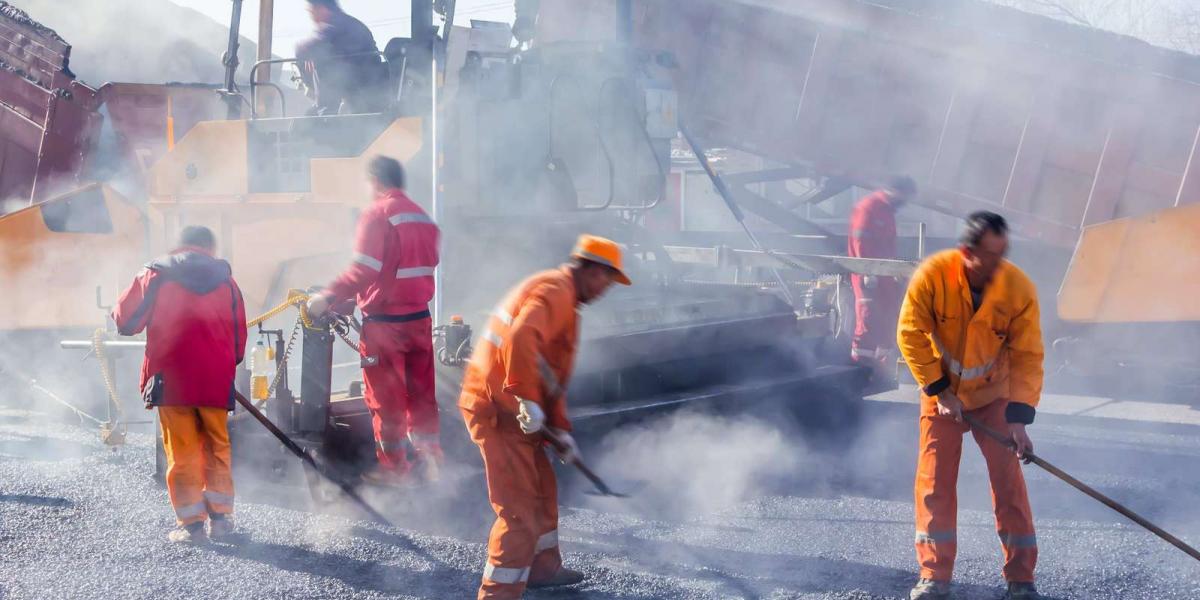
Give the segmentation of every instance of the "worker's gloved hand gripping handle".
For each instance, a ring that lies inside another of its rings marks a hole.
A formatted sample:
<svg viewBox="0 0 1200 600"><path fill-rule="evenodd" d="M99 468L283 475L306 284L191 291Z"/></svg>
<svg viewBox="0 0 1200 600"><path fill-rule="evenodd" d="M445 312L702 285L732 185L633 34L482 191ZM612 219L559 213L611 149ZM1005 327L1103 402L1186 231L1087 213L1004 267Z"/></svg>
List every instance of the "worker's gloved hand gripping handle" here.
<svg viewBox="0 0 1200 600"><path fill-rule="evenodd" d="M528 434L532 434L543 430L546 419L545 413L537 403L530 400L523 399L518 397L519 411L516 418L523 433Z"/></svg>
<svg viewBox="0 0 1200 600"><path fill-rule="evenodd" d="M543 434L547 440L559 455L562 461L567 464L578 464L583 460L577 443L573 436L567 431L551 427L543 430Z"/></svg>

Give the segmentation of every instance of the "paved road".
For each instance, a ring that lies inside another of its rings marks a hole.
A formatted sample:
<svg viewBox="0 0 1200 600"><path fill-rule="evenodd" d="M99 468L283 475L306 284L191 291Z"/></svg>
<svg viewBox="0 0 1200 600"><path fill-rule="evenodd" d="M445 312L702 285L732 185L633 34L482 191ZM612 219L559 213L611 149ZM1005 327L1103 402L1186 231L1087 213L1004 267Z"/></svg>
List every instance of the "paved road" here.
<svg viewBox="0 0 1200 600"><path fill-rule="evenodd" d="M903 599L914 578L910 490L916 443L911 404L868 401L860 433L830 436L841 441L811 448L773 422L681 415L610 435L602 446L588 449L599 470L638 492L629 502L581 495L574 480L562 515L561 536L568 563L591 578L578 589L528 595L532 598L640 599L644 598ZM0 399L0 598L116 597L125 598L471 598L483 560L488 517L478 477L467 475L423 503L372 496L404 530L355 521L345 508L321 515L294 508L307 503L302 488L255 488L241 478L239 516L250 537L241 546L178 547L164 541L172 521L164 491L151 483L151 437L135 433L126 447L113 451L100 445L94 432L60 424L26 408L4 407ZM1200 599L1200 564L1046 474L1026 468L1039 527L1041 589L1051 597L1066 599ZM1193 543L1200 543L1199 428L1049 415L1033 429L1039 453L1137 509ZM969 449L962 468L957 599L995 598L1000 594L999 557L982 460Z"/></svg>

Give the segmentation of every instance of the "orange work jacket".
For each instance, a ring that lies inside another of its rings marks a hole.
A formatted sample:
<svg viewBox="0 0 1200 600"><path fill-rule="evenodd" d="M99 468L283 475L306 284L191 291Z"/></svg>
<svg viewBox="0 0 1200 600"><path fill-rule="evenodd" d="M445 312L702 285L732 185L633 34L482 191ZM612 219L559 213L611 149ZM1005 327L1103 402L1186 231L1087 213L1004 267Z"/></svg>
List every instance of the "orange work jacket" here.
<svg viewBox="0 0 1200 600"><path fill-rule="evenodd" d="M1031 422L1042 390L1044 353L1039 320L1040 316L1035 285L1021 270L1010 262L1004 261L984 291L979 310L974 308L960 249L951 249L937 253L923 262L911 279L902 305L897 332L898 347L918 383L929 396L948 388L960 399L967 410L980 408L1002 398L1024 405L1015 407L1019 422ZM1011 423L1013 410L1009 410Z"/></svg>
<svg viewBox="0 0 1200 600"><path fill-rule="evenodd" d="M516 416L519 406L517 397L538 403L546 414L548 425L565 430L571 427L566 410L565 391L573 368L578 342L578 301L572 274L565 267L544 271L531 276L510 291L490 317L488 327L481 335L466 372L459 404L461 408L486 414L489 410Z"/></svg>

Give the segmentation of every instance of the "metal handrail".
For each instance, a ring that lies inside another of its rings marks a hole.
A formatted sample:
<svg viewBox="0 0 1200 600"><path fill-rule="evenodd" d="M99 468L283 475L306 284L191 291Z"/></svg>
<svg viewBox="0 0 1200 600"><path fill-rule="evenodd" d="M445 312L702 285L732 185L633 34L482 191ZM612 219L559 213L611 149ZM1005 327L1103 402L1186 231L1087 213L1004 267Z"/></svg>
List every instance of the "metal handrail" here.
<svg viewBox="0 0 1200 600"><path fill-rule="evenodd" d="M654 148L653 141L650 137L644 123L637 129L645 141L651 155L654 159L655 165L659 173L660 184L658 194L650 204L644 204L640 206L619 206L614 208L624 210L636 210L647 211L656 207L662 200L665 195L665 189L667 182L668 174ZM641 115L631 96L627 95L630 110L636 122ZM627 77L611 77L602 84L600 90L600 96L607 84L613 81L626 81Z"/></svg>
<svg viewBox="0 0 1200 600"><path fill-rule="evenodd" d="M302 60L296 56L289 58L265 59L255 62L250 71L250 91L251 119L257 118L256 88L261 85L273 87L278 91L280 99L282 116L286 117L286 103L281 86L270 81L260 83L256 81L255 75L261 66L266 65L293 63L297 63ZM375 55L384 58L385 67L387 63L385 52L377 51L334 56L329 58L340 59ZM408 58L406 53L402 64L400 93L403 91L403 77L406 72ZM315 90L319 95L319 82L315 77L313 83Z"/></svg>
<svg viewBox="0 0 1200 600"><path fill-rule="evenodd" d="M256 73L261 66L268 65L290 63L295 63L300 62L298 58L293 57L291 58L269 59L258 60L252 67L249 74L250 78L250 93L251 119L257 119L257 87L261 85L270 85L275 87L279 91L281 106L281 116L286 117L286 104L280 87L273 82L269 81L261 83L256 81Z"/></svg>
<svg viewBox="0 0 1200 600"><path fill-rule="evenodd" d="M611 205L615 197L615 165L610 151L603 138L599 121L595 120L593 124L596 130L596 137L599 143L603 154L607 163L609 179L609 190L608 197L602 205L577 207L577 210L602 212ZM550 157L554 159L554 117L556 104L555 99L556 88L563 74L557 74L551 82L548 92L549 102L547 137L547 151Z"/></svg>

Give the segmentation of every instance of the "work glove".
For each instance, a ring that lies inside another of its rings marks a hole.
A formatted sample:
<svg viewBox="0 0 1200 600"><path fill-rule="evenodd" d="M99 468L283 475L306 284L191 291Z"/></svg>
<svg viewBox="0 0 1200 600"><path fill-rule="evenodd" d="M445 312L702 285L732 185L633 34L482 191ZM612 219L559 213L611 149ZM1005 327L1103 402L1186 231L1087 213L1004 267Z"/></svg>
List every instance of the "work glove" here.
<svg viewBox="0 0 1200 600"><path fill-rule="evenodd" d="M561 449L556 448L560 458L563 463L572 464L582 459L577 442L568 431L555 428L548 428L557 438L565 447Z"/></svg>
<svg viewBox="0 0 1200 600"><path fill-rule="evenodd" d="M532 401L518 398L519 408L517 419L521 429L526 434L532 434L542 430L545 424L546 417L544 412L538 404Z"/></svg>

